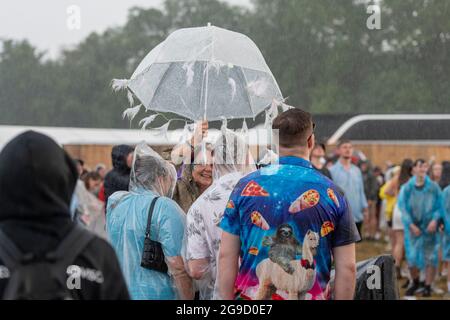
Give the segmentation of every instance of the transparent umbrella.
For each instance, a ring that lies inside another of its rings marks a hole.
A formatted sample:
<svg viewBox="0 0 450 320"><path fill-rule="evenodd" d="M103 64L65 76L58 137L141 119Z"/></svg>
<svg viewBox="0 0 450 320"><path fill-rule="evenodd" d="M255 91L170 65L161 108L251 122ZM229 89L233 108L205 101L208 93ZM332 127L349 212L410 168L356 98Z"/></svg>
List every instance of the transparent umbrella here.
<svg viewBox="0 0 450 320"><path fill-rule="evenodd" d="M203 120L214 121L224 119L238 119L253 118L276 102L282 103L283 99L282 94L276 81L265 61L263 55L253 41L242 34L209 25L205 27L181 29L174 32L163 42L153 49L140 64L129 80L113 80L113 86L115 90L128 89L130 99L132 104L132 95L136 96L147 110L174 113L195 121ZM132 119L139 111L141 106L128 109L126 114ZM155 117L151 117L143 121L146 127Z"/></svg>

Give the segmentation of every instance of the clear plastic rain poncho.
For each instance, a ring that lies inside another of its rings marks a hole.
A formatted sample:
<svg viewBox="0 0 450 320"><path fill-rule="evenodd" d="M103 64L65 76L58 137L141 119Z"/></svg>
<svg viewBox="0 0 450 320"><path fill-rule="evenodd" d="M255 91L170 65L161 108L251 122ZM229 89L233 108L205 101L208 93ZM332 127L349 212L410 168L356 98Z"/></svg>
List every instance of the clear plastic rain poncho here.
<svg viewBox="0 0 450 320"><path fill-rule="evenodd" d="M216 284L218 255L221 235L221 231L218 227L219 223L227 205L228 200L233 189L240 179L247 174L256 170L249 148L245 140L229 130L223 130L213 146L213 183L197 200L191 207L187 215L187 224L184 243L186 247L184 251L189 273L196 279L195 283L201 300L212 300L218 291Z"/></svg>
<svg viewBox="0 0 450 320"><path fill-rule="evenodd" d="M250 151L250 147L246 140L246 136L234 132L223 127L221 133L213 145L213 178L215 182L222 177L231 173L240 173L245 175L256 170L256 164Z"/></svg>
<svg viewBox="0 0 450 320"><path fill-rule="evenodd" d="M104 210L104 203L98 199L86 189L86 188L82 180L78 180L74 196L74 204L79 215L78 218L87 228L101 237L106 239L106 235L105 224L106 224Z"/></svg>
<svg viewBox="0 0 450 320"><path fill-rule="evenodd" d="M402 213L402 219L405 229L404 238L405 236L405 248L407 261L410 267L416 267L421 270L428 266L438 266L439 237L438 231L432 234L427 232L427 228L432 219L437 221L443 216L442 193L439 186L428 177L425 178L425 183L423 188L418 189L416 186L416 177L412 177L408 183L403 186L400 192L398 200L398 205ZM417 237L412 234L409 228L411 224L415 224L421 231L421 235Z"/></svg>
<svg viewBox="0 0 450 320"><path fill-rule="evenodd" d="M184 214L177 204L169 198L173 192L176 181L176 172L174 167L145 144L136 147L130 179L129 192L116 192L108 199L107 218L107 234L118 256L132 298L139 300L158 300L193 299L192 281L187 275L181 254L183 237L185 226L185 218ZM140 266L142 255L149 210L152 200L159 196L154 209L150 232L151 239L161 243L169 270L168 274L146 269Z"/></svg>

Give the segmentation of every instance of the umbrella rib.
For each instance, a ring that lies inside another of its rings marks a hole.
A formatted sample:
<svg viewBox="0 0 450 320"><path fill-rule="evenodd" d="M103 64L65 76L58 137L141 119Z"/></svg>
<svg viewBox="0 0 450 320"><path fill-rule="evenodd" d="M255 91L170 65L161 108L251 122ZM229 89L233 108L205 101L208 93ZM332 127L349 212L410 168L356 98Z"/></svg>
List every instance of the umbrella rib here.
<svg viewBox="0 0 450 320"><path fill-rule="evenodd" d="M202 102L204 94L205 75L205 74L207 71L208 66L208 62L206 60L205 63L205 69L203 73L203 78L202 76L201 85L200 97L199 105L201 109L202 103Z"/></svg>
<svg viewBox="0 0 450 320"><path fill-rule="evenodd" d="M159 89L160 89L161 85L167 76L169 69L173 68L172 67L172 64L169 64L169 66L166 70L161 78L161 79L158 84L153 95L152 101L153 99L157 94ZM151 100L150 103L151 105Z"/></svg>
<svg viewBox="0 0 450 320"><path fill-rule="evenodd" d="M161 55L163 51L167 45L167 42L165 41L164 40L160 50L156 56L155 59L155 63L158 63L159 59L159 58Z"/></svg>
<svg viewBox="0 0 450 320"><path fill-rule="evenodd" d="M210 62L211 61L214 61L214 33L215 35L214 31L215 31L213 27L207 27L212 29L211 38L211 56L210 61L208 61L207 60L206 67L206 79L205 92L205 96L204 113L203 120L206 120L207 118L208 95L209 73Z"/></svg>
<svg viewBox="0 0 450 320"><path fill-rule="evenodd" d="M245 89L246 95L248 99L250 109L254 117L256 116L256 115L252 107L252 101L248 92L248 88L246 87ZM244 82L246 85L247 87L247 79L244 72L243 67L240 67L242 75L243 75L245 81Z"/></svg>
<svg viewBox="0 0 450 320"><path fill-rule="evenodd" d="M155 64L159 64L158 60L161 54L161 53L167 44L166 41L163 41L161 44L161 48L157 55L156 56L153 63L152 63L146 68L141 72L134 77L136 79L138 77L142 75L142 76ZM155 49L156 47L152 48ZM132 78L130 79L133 79L133 76Z"/></svg>

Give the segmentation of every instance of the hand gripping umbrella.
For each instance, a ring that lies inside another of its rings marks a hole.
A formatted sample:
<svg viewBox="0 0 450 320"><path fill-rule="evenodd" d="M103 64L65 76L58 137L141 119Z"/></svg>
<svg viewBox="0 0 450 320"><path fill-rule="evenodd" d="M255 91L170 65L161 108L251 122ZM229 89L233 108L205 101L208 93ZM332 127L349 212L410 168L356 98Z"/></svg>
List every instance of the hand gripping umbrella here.
<svg viewBox="0 0 450 320"><path fill-rule="evenodd" d="M180 29L174 32L163 42L153 49L142 61L129 80L113 80L114 90L129 89L129 103L133 104L133 95L138 98L146 109L159 113L174 113L194 121L255 118L261 112L276 104L280 104L283 100L282 94L276 81L257 46L245 35L209 25L205 27ZM123 115L133 119L141 108L141 105L126 110ZM146 128L157 115L153 115L141 121Z"/></svg>

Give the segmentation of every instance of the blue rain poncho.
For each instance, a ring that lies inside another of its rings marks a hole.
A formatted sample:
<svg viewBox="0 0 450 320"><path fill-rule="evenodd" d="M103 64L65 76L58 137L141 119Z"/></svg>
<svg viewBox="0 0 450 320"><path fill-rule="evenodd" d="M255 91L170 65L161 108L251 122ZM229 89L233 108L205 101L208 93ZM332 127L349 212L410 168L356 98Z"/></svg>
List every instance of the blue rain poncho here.
<svg viewBox="0 0 450 320"><path fill-rule="evenodd" d="M158 300L191 299L193 295L192 282L185 270L181 252L185 225L185 217L183 211L174 201L169 198L173 192L176 180L176 173L175 168L147 146L142 144L136 148L130 180L130 192L116 192L108 199L107 216L107 233L119 259L132 299L139 300ZM168 274L143 268L140 266L150 204L157 195L159 197L154 209L150 232L152 240L161 243L169 270Z"/></svg>
<svg viewBox="0 0 450 320"><path fill-rule="evenodd" d="M416 177L412 177L410 181L401 188L398 203L399 207L402 212L402 219L405 229L405 248L407 261L410 267L416 267L423 270L426 266L438 266L439 237L438 232L431 234L427 232L427 228L431 221L437 221L441 218L443 213L442 200L442 193L440 187L427 176L423 187L419 188L416 187ZM417 237L411 233L410 228L412 224L416 225L421 231L421 235Z"/></svg>
<svg viewBox="0 0 450 320"><path fill-rule="evenodd" d="M444 225L445 225L443 241L443 246L442 253L444 262L445 261L450 262L450 184L443 192L443 196L444 216Z"/></svg>

